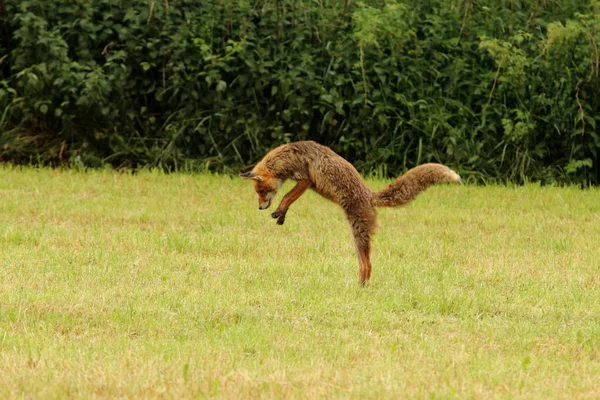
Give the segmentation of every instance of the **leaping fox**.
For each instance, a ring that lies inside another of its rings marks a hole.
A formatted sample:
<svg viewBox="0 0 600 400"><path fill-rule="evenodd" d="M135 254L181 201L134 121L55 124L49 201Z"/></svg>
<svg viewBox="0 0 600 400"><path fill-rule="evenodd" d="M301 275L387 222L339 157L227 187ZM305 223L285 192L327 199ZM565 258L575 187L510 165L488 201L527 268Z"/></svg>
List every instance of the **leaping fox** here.
<svg viewBox="0 0 600 400"><path fill-rule="evenodd" d="M326 198L340 205L349 221L353 236L359 264L359 283L364 286L370 278L372 269L370 260L371 236L375 233L377 217L375 207L394 207L407 204L430 185L443 182L453 182L460 183L459 175L444 165L433 163L423 164L408 171L380 192L373 192L366 185L355 168L347 161L329 148L312 141L302 141L282 145L272 150L249 172L243 173L239 177L252 180L258 195L259 209L263 210L269 207L275 195L286 179L298 181L292 190L285 195L277 209L271 215L279 225L283 224L289 207L309 188Z"/></svg>

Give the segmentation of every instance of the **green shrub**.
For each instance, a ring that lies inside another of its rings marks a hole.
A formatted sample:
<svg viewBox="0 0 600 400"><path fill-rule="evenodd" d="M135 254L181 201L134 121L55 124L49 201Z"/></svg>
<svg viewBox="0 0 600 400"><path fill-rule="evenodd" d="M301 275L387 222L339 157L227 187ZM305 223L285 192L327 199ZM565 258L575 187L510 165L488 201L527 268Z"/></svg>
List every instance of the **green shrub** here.
<svg viewBox="0 0 600 400"><path fill-rule="evenodd" d="M107 164L118 167L158 166L169 169L213 169L230 172L256 161L271 147L290 140L312 139L331 146L365 172L394 175L421 162L434 161L450 164L471 180L598 183L600 137L595 123L599 118L598 43L600 39L596 0L564 3L542 1L398 0L353 2L284 0L261 1L122 0L7 0L0 2L0 158L11 161L96 166Z"/></svg>

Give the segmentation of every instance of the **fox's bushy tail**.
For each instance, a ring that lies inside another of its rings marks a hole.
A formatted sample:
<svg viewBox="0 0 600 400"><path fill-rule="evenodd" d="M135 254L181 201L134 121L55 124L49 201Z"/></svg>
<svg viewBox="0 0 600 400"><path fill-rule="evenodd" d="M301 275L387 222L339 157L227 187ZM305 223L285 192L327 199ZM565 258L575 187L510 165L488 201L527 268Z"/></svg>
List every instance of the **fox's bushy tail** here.
<svg viewBox="0 0 600 400"><path fill-rule="evenodd" d="M419 194L425 190L431 185L444 182L453 183L461 183L460 176L449 168L441 164L431 163L427 163L411 169L396 179L393 183L389 185L381 191L372 193L375 207L392 207L401 206L410 202Z"/></svg>

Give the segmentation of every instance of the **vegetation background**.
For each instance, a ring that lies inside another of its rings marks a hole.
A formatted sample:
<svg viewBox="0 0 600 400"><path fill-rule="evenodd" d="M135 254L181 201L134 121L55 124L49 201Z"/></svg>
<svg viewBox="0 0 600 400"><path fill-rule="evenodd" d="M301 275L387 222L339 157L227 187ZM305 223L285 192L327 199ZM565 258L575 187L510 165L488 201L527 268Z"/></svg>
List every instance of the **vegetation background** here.
<svg viewBox="0 0 600 400"><path fill-rule="evenodd" d="M564 182L586 185L598 183L600 139L597 125L600 106L598 0L366 0L361 2L349 0L219 0L203 1L181 0L0 0L0 159L13 162L90 167L125 167L156 166L170 170L204 170L235 171L258 160L270 148L287 140L312 139L331 146L365 173L393 175L424 161L446 162L470 180Z"/></svg>

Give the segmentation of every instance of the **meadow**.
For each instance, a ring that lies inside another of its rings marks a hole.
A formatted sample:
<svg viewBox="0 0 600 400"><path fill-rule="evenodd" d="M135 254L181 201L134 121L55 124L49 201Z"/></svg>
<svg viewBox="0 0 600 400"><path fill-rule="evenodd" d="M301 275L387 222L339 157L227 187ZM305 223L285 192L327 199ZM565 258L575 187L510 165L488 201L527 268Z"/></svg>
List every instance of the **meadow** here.
<svg viewBox="0 0 600 400"><path fill-rule="evenodd" d="M340 208L310 192L293 205L283 226L277 226L266 211L259 211L252 185L237 178L219 175L95 172L3 167L0 176L0 398L529 398L599 398L600 390L600 190L571 187L446 185L433 187L404 208L379 210L380 227L374 240L372 281L366 289L358 286L358 269L349 229ZM371 188L380 188L387 182L370 180Z"/></svg>

